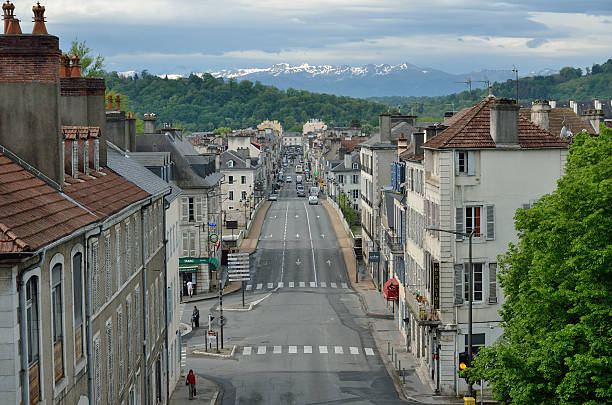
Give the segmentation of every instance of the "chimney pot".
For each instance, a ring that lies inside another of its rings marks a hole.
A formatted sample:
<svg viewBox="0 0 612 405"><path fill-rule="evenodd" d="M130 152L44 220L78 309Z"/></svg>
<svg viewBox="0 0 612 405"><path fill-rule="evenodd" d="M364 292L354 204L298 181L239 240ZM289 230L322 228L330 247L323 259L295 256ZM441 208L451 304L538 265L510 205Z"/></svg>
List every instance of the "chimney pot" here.
<svg viewBox="0 0 612 405"><path fill-rule="evenodd" d="M115 96L115 105L117 111L118 109L118 112L121 108L120 107L120 95L117 93Z"/></svg>
<svg viewBox="0 0 612 405"><path fill-rule="evenodd" d="M70 58L67 54L63 54L60 57L59 77L70 77L71 70L70 65Z"/></svg>
<svg viewBox="0 0 612 405"><path fill-rule="evenodd" d="M547 100L535 100L531 108L531 121L535 124L546 130L550 130L550 115L551 107Z"/></svg>
<svg viewBox="0 0 612 405"><path fill-rule="evenodd" d="M32 34L48 34L45 24L45 16L44 18L45 7L40 5L40 2L37 2L37 5L32 8L34 15L34 24Z"/></svg>
<svg viewBox="0 0 612 405"><path fill-rule="evenodd" d="M80 70L80 57L74 54L71 58L71 66L70 77L82 77Z"/></svg>
<svg viewBox="0 0 612 405"><path fill-rule="evenodd" d="M108 97L108 103L107 110L111 111L112 109L113 111L113 98L112 94L109 94Z"/></svg>
<svg viewBox="0 0 612 405"><path fill-rule="evenodd" d="M3 11L4 29L4 34L9 34L9 26L11 22L14 18L14 12L15 6L8 0L2 6Z"/></svg>

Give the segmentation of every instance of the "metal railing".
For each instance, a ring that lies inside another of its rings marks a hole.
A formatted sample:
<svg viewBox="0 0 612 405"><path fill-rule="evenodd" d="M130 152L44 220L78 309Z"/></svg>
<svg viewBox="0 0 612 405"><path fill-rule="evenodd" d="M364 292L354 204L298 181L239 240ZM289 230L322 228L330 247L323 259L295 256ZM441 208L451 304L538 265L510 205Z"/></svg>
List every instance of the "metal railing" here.
<svg viewBox="0 0 612 405"><path fill-rule="evenodd" d="M403 246L402 241L400 237L394 235L394 233L390 230L385 230L385 241L389 249L393 252L403 252Z"/></svg>

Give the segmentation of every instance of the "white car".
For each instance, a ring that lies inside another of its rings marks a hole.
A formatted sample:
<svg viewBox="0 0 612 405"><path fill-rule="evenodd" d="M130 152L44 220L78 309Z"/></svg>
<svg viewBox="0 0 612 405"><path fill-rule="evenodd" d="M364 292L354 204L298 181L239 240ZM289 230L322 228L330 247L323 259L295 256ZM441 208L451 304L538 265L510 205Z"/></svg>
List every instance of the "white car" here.
<svg viewBox="0 0 612 405"><path fill-rule="evenodd" d="M292 177L291 176L287 176L286 178L286 182L292 182Z"/></svg>
<svg viewBox="0 0 612 405"><path fill-rule="evenodd" d="M318 197L315 195L311 195L308 197L308 201L309 205L318 205Z"/></svg>

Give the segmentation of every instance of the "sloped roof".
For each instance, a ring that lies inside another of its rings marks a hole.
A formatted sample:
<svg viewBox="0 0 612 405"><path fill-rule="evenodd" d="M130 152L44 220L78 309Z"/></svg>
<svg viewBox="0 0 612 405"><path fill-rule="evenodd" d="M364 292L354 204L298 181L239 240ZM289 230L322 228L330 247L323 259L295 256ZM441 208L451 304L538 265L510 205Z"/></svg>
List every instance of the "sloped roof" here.
<svg viewBox="0 0 612 405"><path fill-rule="evenodd" d="M66 196L54 189L0 152L0 253L33 251L51 242L74 232L80 228L96 221L96 216L71 201Z"/></svg>
<svg viewBox="0 0 612 405"><path fill-rule="evenodd" d="M577 115L571 108L551 108L549 115L549 131L554 135L560 135L561 131L564 126L574 134L576 134L584 130L591 134L596 134L590 123L588 123ZM520 116L527 120L531 120L531 108L521 108L519 112Z"/></svg>
<svg viewBox="0 0 612 405"><path fill-rule="evenodd" d="M155 195L164 194L170 191L170 185L152 172L140 164L109 145L107 152L107 163L109 168L124 178L135 184L151 195Z"/></svg>
<svg viewBox="0 0 612 405"><path fill-rule="evenodd" d="M355 137L357 138L352 138L349 140L341 140L341 147L346 149L349 153L354 151L357 147L359 145L365 142L370 138L368 137Z"/></svg>
<svg viewBox="0 0 612 405"><path fill-rule="evenodd" d="M490 105L495 101L495 97L487 97L468 110L463 110L443 123L449 127L439 134L426 142L422 147L437 149L470 148L495 148L496 144L490 136ZM568 147L568 141L552 134L523 118L519 116L518 129L519 147L526 148Z"/></svg>

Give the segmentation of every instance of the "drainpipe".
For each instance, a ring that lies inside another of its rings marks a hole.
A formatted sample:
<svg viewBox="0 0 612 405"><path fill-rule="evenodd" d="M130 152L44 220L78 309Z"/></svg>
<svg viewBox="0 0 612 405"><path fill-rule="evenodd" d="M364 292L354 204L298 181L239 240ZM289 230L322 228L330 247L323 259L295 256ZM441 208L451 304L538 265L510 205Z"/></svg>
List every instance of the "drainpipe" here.
<svg viewBox="0 0 612 405"><path fill-rule="evenodd" d="M93 343L91 319L93 314L92 307L92 279L93 275L91 270L92 264L89 255L89 243L91 238L98 237L102 234L102 227L101 225L96 233L88 236L84 234L85 243L85 247L84 245L87 276L87 282L86 315L87 313L86 325L87 341L86 339L87 349L87 357L88 379L89 401L90 405L94 405L93 358L92 360Z"/></svg>
<svg viewBox="0 0 612 405"><path fill-rule="evenodd" d="M46 250L43 250L39 260L36 264L30 266L20 271L17 276L17 281L19 298L20 314L20 338L21 360L22 399L24 405L29 404L29 380L28 367L27 352L26 323L27 321L25 307L26 303L25 297L25 293L23 290L24 283L23 282L24 275L28 272L39 266L44 262L46 254Z"/></svg>

